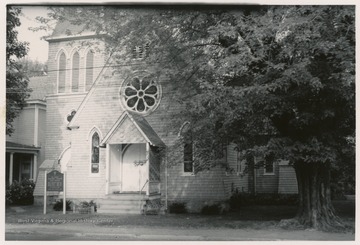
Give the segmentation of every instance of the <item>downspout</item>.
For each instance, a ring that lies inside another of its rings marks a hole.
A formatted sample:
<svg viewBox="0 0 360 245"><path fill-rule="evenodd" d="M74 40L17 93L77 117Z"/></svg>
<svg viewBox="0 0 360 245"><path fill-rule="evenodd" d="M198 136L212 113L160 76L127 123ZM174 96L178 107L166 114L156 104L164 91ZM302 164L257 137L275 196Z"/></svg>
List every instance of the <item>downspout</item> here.
<svg viewBox="0 0 360 245"><path fill-rule="evenodd" d="M167 164L168 163L167 160L167 151L166 149L165 156L165 210L167 213L168 207L168 179Z"/></svg>

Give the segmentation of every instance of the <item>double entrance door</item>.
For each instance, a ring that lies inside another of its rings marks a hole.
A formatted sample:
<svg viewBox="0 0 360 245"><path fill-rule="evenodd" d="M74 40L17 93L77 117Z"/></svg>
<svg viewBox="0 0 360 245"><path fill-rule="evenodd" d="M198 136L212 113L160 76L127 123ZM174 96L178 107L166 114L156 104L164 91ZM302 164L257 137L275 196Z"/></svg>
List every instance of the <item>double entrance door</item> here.
<svg viewBox="0 0 360 245"><path fill-rule="evenodd" d="M148 173L148 165L149 163L147 159L146 144L144 143L139 143L135 144L112 144L108 145L109 149L109 194L116 193L121 193L134 192L145 191L145 185L147 182L149 174Z"/></svg>

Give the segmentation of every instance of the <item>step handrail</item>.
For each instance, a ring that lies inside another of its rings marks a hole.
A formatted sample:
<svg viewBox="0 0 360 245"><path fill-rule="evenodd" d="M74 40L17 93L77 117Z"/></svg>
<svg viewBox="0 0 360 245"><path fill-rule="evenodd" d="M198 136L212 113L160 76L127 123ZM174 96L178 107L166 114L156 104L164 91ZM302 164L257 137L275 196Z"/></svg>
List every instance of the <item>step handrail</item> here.
<svg viewBox="0 0 360 245"><path fill-rule="evenodd" d="M147 179L143 186L140 190L140 195L142 191L146 185L149 181L148 179Z"/></svg>
<svg viewBox="0 0 360 245"><path fill-rule="evenodd" d="M146 185L149 181L149 179L147 179L143 186L140 190L139 192L140 198L142 195L142 191ZM141 205L142 207L142 201L144 200L142 197L140 204L140 213L142 209Z"/></svg>

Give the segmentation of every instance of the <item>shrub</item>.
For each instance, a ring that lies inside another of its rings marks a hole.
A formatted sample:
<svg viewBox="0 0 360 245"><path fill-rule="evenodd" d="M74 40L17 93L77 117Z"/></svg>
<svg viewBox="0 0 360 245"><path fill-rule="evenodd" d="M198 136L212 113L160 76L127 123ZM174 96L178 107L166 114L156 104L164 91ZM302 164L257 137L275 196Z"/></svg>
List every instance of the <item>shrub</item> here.
<svg viewBox="0 0 360 245"><path fill-rule="evenodd" d="M169 212L172 213L180 214L181 213L187 213L186 204L187 203L181 202L175 202L169 205Z"/></svg>
<svg viewBox="0 0 360 245"><path fill-rule="evenodd" d="M95 202L92 200L90 202L84 201L80 202L79 206L83 208L89 208L93 206L94 208L95 213L97 211L97 207Z"/></svg>
<svg viewBox="0 0 360 245"><path fill-rule="evenodd" d="M298 202L298 195L296 194L285 194L263 193L259 194L243 193L236 193L231 196L231 197L229 201L230 207L232 210L236 210L240 209L241 206L256 205L296 205Z"/></svg>
<svg viewBox="0 0 360 245"><path fill-rule="evenodd" d="M221 213L221 209L219 204L214 204L212 205L207 205L203 206L203 208L201 210L201 214L208 215L216 215Z"/></svg>
<svg viewBox="0 0 360 245"><path fill-rule="evenodd" d="M63 199L59 199L61 200L57 200L53 207L53 208L55 211L59 211L63 210ZM66 203L66 211L70 211L72 210L71 207L72 202L69 200L67 200Z"/></svg>
<svg viewBox="0 0 360 245"><path fill-rule="evenodd" d="M33 192L35 187L35 183L31 180L26 179L21 181L22 182L15 181L9 186L7 186L6 191L6 201L8 204L21 205L32 205L34 201Z"/></svg>

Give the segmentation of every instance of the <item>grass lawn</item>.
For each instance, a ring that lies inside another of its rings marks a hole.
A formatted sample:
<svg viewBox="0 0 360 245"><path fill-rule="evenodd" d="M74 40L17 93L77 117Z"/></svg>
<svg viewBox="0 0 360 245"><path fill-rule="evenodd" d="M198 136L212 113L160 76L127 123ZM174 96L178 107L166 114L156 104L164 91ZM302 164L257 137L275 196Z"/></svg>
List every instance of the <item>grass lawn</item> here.
<svg viewBox="0 0 360 245"><path fill-rule="evenodd" d="M182 214L150 215L118 215L92 214L80 214L69 212L65 215L60 211L53 211L49 206L47 215L43 215L43 208L40 206L20 206L26 212L16 212L12 207L7 207L5 220L7 224L14 223L31 223L58 224L76 222L92 223L96 225L105 226L129 226L170 227L187 228L208 228L261 229L272 229L277 228L278 222L282 219L288 219L295 216L297 208L296 206L254 206L244 206L239 212L231 212L221 215ZM354 201L334 201L334 205L340 217L351 227L355 227L355 205Z"/></svg>

